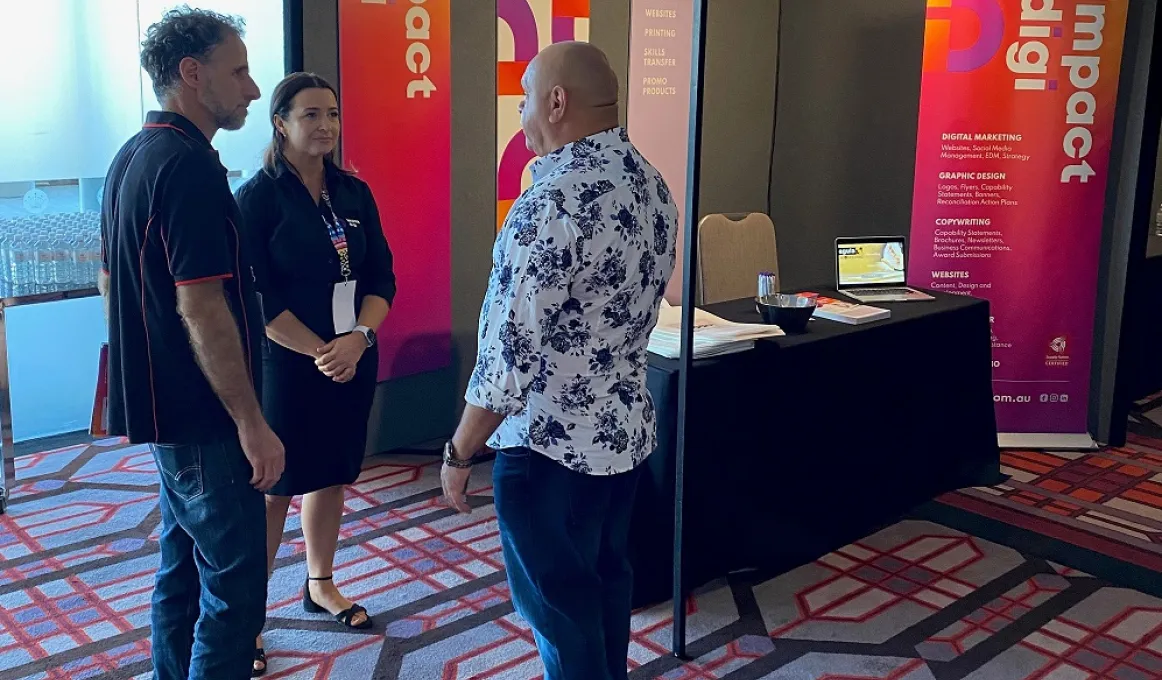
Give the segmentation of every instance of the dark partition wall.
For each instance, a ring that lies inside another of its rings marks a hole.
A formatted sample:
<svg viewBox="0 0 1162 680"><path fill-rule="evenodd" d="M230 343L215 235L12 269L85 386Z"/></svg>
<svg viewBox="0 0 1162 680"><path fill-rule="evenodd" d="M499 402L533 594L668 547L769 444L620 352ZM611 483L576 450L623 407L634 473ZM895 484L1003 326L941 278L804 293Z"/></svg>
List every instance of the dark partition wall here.
<svg viewBox="0 0 1162 680"><path fill-rule="evenodd" d="M701 168L699 202L699 214L743 212L766 212L768 195L779 34L779 6L797 5L796 0L711 0L707 13Z"/></svg>
<svg viewBox="0 0 1162 680"><path fill-rule="evenodd" d="M1137 357L1138 369L1127 378L1131 381L1127 388L1132 399L1142 399L1162 391L1162 209L1162 147L1160 145L1154 168L1154 188L1151 206L1152 210L1144 264L1134 284L1139 290L1138 298L1142 308L1136 312L1144 318L1139 325L1139 335L1132 346L1133 355Z"/></svg>
<svg viewBox="0 0 1162 680"><path fill-rule="evenodd" d="M1121 329L1122 355L1117 360L1119 367L1116 405L1121 409L1129 410L1131 401L1145 399L1162 391L1162 210L1162 145L1156 145L1158 135L1143 135L1139 169L1140 192L1150 194L1148 204L1140 206L1139 224L1135 225L1129 252L1129 269L1124 297L1125 305L1124 321ZM1158 15L1155 1L1144 7L1131 7L1141 13L1141 23L1153 22L1155 41L1141 46L1140 52L1152 54L1153 64L1147 87L1147 103L1143 126L1147 132L1159 133L1159 119L1162 115L1162 74L1158 71L1162 60L1162 48L1157 39ZM1153 410L1157 404L1155 399L1146 410ZM1122 414L1116 408L1115 418Z"/></svg>
<svg viewBox="0 0 1162 680"><path fill-rule="evenodd" d="M337 0L301 0L300 5L302 16L303 35L301 45L303 56L303 68L321 75L338 86L338 37Z"/></svg>
<svg viewBox="0 0 1162 680"><path fill-rule="evenodd" d="M878 0L872 3L843 0L784 1L779 55L779 83L770 211L776 226L784 283L789 286L808 286L831 280L835 272L829 244L838 235L908 234L910 223L925 14L924 0Z"/></svg>
<svg viewBox="0 0 1162 680"><path fill-rule="evenodd" d="M1129 376L1132 382L1128 388L1132 399L1141 399L1162 391L1162 209L1162 147L1160 145L1154 168L1155 173L1151 221L1147 238L1146 257L1139 276L1134 285L1140 289L1141 315L1144 321L1139 325L1140 335L1134 347L1140 369Z"/></svg>
<svg viewBox="0 0 1162 680"><path fill-rule="evenodd" d="M491 252L495 237L496 187L496 0L452 0L452 296L453 370L440 382L438 394L447 394L449 398L431 404L444 411L437 414L429 407L418 417L430 421L438 436L450 436L463 404L462 397L475 362L477 323L491 265ZM414 403L423 404L427 394L414 392L409 397Z"/></svg>
<svg viewBox="0 0 1162 680"><path fill-rule="evenodd" d="M1131 349L1138 338L1143 309L1136 286L1145 262L1153 189L1153 172L1157 151L1157 134L1162 114L1162 91L1158 88L1157 74L1162 66L1162 55L1155 37L1157 25L1157 0L1144 0L1128 4L1124 54L1119 86L1112 147L1110 184L1107 191L1100 259L1090 412L1091 430L1101 442L1124 445L1130 404L1126 376L1138 372L1138 358Z"/></svg>
<svg viewBox="0 0 1162 680"><path fill-rule="evenodd" d="M1135 285L1140 288L1140 303L1142 307L1139 311L1143 319L1139 329L1139 335L1129 349L1131 357L1135 357L1137 369L1127 375L1127 391L1130 399L1139 400L1162 392L1162 256L1155 255L1145 259Z"/></svg>
<svg viewBox="0 0 1162 680"><path fill-rule="evenodd" d="M620 87L619 91L620 117L623 126L626 120L627 83L629 52L630 0L590 0L590 17L589 34L590 42L599 47L606 53L611 65L618 76Z"/></svg>

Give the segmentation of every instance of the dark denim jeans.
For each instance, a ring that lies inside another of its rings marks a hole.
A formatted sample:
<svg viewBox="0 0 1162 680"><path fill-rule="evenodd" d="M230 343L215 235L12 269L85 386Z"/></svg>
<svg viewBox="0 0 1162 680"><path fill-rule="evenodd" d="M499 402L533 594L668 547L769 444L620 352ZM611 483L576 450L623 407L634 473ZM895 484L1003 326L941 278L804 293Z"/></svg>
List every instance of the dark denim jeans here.
<svg viewBox="0 0 1162 680"><path fill-rule="evenodd" d="M532 627L545 669L545 680L626 680L631 611L632 573L628 555L628 538L634 498L641 469L613 476L590 476L571 471L555 461L527 449L499 450L494 467L494 496L509 584L515 608Z"/></svg>
<svg viewBox="0 0 1162 680"><path fill-rule="evenodd" d="M263 495L249 484L252 469L236 441L209 445L155 445L152 450L161 476L160 499L162 530L160 541L161 561L152 598L152 653L156 680L240 680L250 677L255 639L264 625L267 588L265 540L265 505Z"/></svg>

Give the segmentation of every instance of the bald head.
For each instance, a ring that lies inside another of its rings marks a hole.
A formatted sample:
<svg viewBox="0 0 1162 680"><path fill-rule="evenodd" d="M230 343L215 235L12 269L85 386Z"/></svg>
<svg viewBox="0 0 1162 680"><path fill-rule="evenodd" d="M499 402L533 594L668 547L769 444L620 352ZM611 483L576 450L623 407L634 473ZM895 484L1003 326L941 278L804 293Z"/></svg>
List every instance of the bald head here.
<svg viewBox="0 0 1162 680"><path fill-rule="evenodd" d="M533 87L540 93L546 93L555 87L562 87L569 96L570 103L579 109L616 107L618 95L618 83L617 78L605 54L598 48L586 42L564 42L548 46L538 54L527 69L533 73Z"/></svg>
<svg viewBox="0 0 1162 680"><path fill-rule="evenodd" d="M522 82L526 95L522 108L522 125L531 150L542 156L572 142L618 125L618 80L604 53L598 48L588 43L574 41L553 44L542 50L529 64Z"/></svg>

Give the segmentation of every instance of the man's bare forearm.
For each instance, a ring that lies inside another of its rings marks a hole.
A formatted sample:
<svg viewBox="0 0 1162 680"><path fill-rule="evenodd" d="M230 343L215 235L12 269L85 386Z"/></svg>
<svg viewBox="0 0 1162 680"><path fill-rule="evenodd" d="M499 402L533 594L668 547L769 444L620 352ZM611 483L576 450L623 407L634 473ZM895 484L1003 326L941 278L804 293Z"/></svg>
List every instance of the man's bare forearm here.
<svg viewBox="0 0 1162 680"><path fill-rule="evenodd" d="M239 426L262 419L261 410L256 397L235 319L227 304L221 281L212 281L178 287L178 310L186 326L197 361L210 384L232 418Z"/></svg>

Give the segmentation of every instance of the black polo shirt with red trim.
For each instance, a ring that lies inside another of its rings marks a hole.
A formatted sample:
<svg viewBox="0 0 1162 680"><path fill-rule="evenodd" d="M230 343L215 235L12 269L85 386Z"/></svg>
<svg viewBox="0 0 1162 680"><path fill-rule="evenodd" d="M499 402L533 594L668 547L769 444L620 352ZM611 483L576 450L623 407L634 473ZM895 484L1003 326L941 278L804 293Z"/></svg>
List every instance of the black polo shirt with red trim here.
<svg viewBox="0 0 1162 680"><path fill-rule="evenodd" d="M226 441L236 436L236 428L198 364L177 307L177 287L222 280L227 304L233 313L256 391L260 389L262 324L253 271L246 256L245 233L224 169L208 139L190 120L171 112L150 112L143 130L130 139L115 156L106 179L101 220L103 265L109 276L109 418L111 434L125 436L135 443L193 444Z"/></svg>

